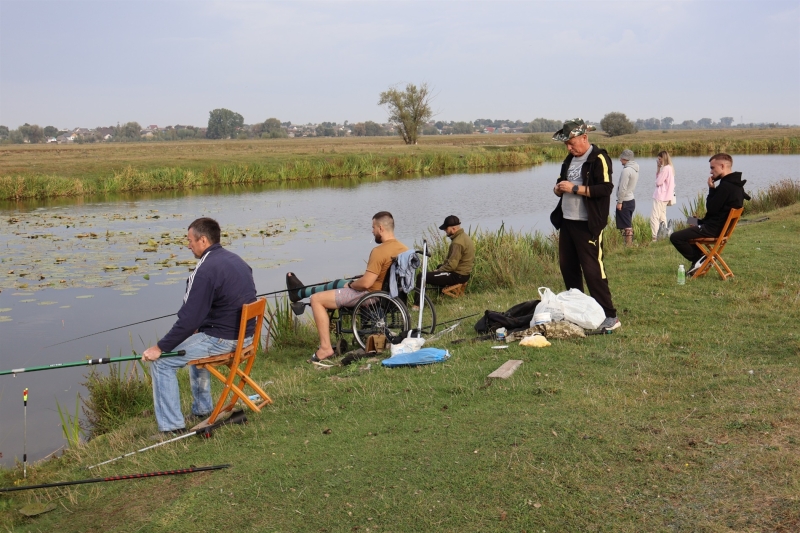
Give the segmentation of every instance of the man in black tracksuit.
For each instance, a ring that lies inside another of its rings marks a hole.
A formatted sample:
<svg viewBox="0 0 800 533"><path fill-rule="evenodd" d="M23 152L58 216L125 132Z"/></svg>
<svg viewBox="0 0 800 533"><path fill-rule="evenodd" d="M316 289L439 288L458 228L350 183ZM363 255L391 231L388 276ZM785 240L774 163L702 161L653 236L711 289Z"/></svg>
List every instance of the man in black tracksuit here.
<svg viewBox="0 0 800 533"><path fill-rule="evenodd" d="M183 304L178 313L178 319L167 334L154 345L143 352L143 359L151 362L151 372L156 420L161 433L180 433L185 429L185 423L180 404L177 370L193 360L232 352L236 348L243 305L256 301L256 291L251 268L237 255L220 246L220 226L214 219L200 218L190 224L188 231L188 246L199 261L187 280ZM211 397L209 371L190 366L190 379L193 398L192 411L196 418L204 418L211 414L214 406ZM160 358L161 352L180 351L187 352L182 356ZM255 328L255 319L247 325L245 338L252 338Z"/></svg>
<svg viewBox="0 0 800 533"><path fill-rule="evenodd" d="M745 181L741 179L741 172L732 172L732 157L724 152L715 155L709 160L711 173L707 181L709 190L706 202L706 216L698 221L698 225L671 234L670 239L673 245L692 265L686 275L691 276L700 268L705 257L701 249L688 241L696 238L707 237L718 237L728 218L731 209L741 208L745 199L751 199L744 191Z"/></svg>
<svg viewBox="0 0 800 533"><path fill-rule="evenodd" d="M606 320L600 325L600 329L613 330L621 326L614 308L603 262L602 232L608 220L611 193L613 189L611 159L605 150L589 143L587 133L596 129L578 118L565 122L562 129L553 136L553 140L564 142L569 153L563 164L554 192L561 199L549 218L559 232L559 263L566 289L575 288L583 292L583 277L590 294L605 311Z"/></svg>

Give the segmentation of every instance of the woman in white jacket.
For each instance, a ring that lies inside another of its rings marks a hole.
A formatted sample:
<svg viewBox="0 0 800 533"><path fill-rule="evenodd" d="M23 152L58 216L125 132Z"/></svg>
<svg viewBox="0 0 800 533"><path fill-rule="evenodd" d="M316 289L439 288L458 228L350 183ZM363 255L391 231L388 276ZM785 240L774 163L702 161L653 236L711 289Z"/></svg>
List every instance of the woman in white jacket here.
<svg viewBox="0 0 800 533"><path fill-rule="evenodd" d="M652 240L656 242L660 223L667 224L666 211L667 204L673 197L675 189L675 174L671 159L667 151L662 151L658 153L657 162L656 188L653 197L653 204L650 222L652 236Z"/></svg>

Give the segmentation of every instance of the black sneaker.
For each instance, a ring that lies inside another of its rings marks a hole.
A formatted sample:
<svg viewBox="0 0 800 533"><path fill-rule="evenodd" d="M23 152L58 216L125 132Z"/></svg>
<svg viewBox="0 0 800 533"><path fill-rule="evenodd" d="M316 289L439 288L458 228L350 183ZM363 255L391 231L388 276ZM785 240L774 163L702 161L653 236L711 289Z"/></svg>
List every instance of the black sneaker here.
<svg viewBox="0 0 800 533"><path fill-rule="evenodd" d="M185 428L181 428L173 430L165 431L161 431L149 437L149 440L160 441L165 441L185 434L189 431Z"/></svg>
<svg viewBox="0 0 800 533"><path fill-rule="evenodd" d="M185 419L193 425L203 421L210 417L212 413L208 412L210 413L199 415L195 414L191 414L185 418Z"/></svg>
<svg viewBox="0 0 800 533"><path fill-rule="evenodd" d="M288 291L288 295L291 302L297 302L303 298L299 298L299 290L294 289L302 289L304 285L297 277L294 273L290 272L286 274L286 284Z"/></svg>
<svg viewBox="0 0 800 533"><path fill-rule="evenodd" d="M687 277L692 277L702 266L704 262L705 258L705 255L704 257L698 260L687 273L686 272Z"/></svg>

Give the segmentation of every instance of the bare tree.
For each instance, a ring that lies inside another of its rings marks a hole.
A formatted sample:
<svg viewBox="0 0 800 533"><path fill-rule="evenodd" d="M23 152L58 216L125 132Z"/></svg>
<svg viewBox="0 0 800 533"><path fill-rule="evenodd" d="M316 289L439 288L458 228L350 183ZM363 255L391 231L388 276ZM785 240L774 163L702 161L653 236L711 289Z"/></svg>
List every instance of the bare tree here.
<svg viewBox="0 0 800 533"><path fill-rule="evenodd" d="M430 105L433 98L427 83L422 83L419 88L413 84L408 84L403 92L393 87L381 93L378 105L386 105L390 114L389 121L395 124L398 132L406 144L417 144L417 137L423 124L434 115Z"/></svg>

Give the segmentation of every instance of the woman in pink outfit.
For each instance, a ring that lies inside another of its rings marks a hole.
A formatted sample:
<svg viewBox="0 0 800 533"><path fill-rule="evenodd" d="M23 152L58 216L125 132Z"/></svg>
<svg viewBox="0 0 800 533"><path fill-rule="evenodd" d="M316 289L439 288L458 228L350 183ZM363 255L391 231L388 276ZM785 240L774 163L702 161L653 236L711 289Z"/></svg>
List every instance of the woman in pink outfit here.
<svg viewBox="0 0 800 533"><path fill-rule="evenodd" d="M667 204L673 197L675 189L675 174L671 159L667 151L662 151L658 153L657 162L657 167L656 188L653 197L653 206L650 220L652 240L656 241L659 228L661 222L667 225L666 210Z"/></svg>

